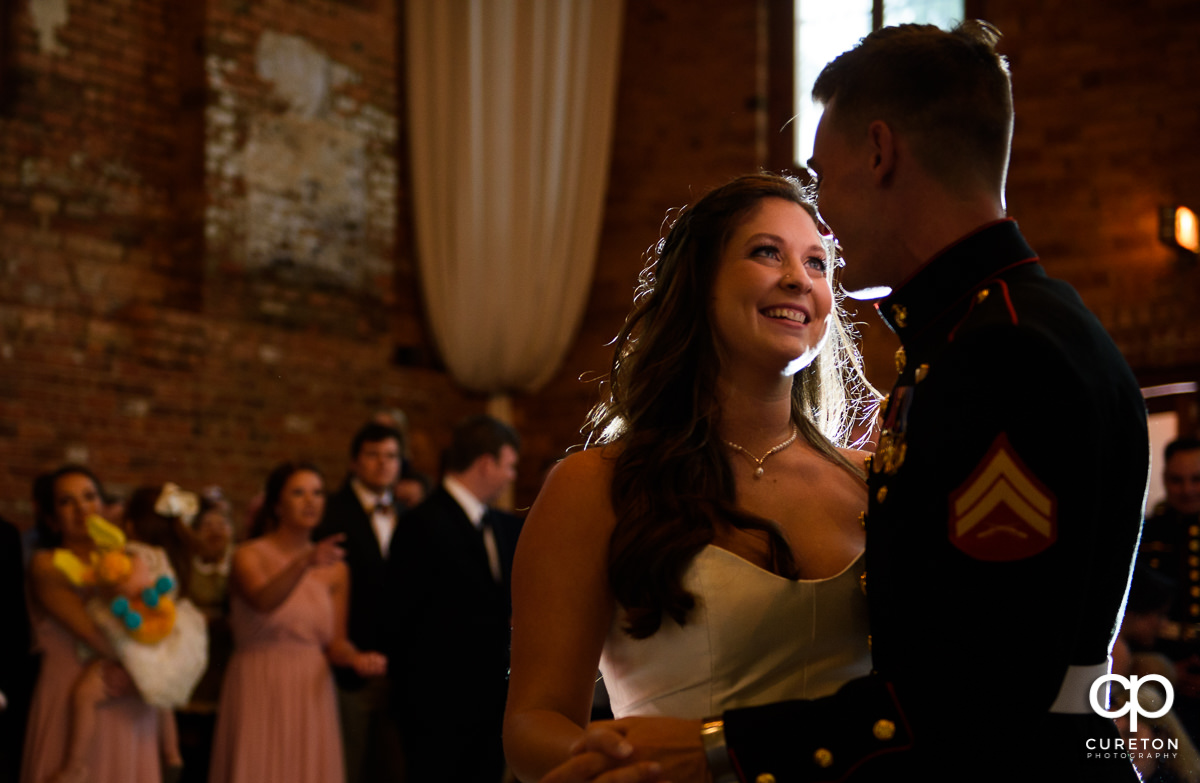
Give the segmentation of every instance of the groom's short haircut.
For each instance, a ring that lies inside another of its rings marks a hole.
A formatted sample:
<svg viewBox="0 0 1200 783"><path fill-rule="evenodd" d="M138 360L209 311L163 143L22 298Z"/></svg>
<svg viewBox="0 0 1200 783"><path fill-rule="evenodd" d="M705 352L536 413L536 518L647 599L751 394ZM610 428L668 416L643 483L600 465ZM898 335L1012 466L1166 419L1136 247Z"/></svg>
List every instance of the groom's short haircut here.
<svg viewBox="0 0 1200 783"><path fill-rule="evenodd" d="M942 184L956 190L984 187L1003 190L1011 144L1013 113L1010 76L1006 60L994 48L1001 35L997 28L981 20L965 20L949 32L932 25L907 24L879 29L825 66L814 84L813 99L825 105L836 98L836 130L856 141L873 121L882 120L904 135L921 165Z"/></svg>

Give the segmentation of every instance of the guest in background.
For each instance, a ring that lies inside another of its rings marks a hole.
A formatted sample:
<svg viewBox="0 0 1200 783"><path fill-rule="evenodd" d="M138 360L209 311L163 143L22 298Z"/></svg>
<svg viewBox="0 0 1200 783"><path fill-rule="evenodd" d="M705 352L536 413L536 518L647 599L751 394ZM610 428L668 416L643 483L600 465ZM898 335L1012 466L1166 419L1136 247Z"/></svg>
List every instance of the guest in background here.
<svg viewBox="0 0 1200 783"><path fill-rule="evenodd" d="M403 508L396 503L393 491L400 472L401 436L394 428L372 422L359 429L352 440L350 451L350 474L340 490L329 498L316 538L340 535L354 589L349 596L348 631L350 641L361 649L381 649L389 627L397 621L387 596L387 552ZM335 669L348 783L382 783L403 780L403 756L398 725L389 704L390 686L383 674L365 677L354 669L343 667Z"/></svg>
<svg viewBox="0 0 1200 783"><path fill-rule="evenodd" d="M159 527L189 519L199 506L196 496L171 483L142 488L136 495L155 498L136 505L137 518L131 521L129 536L119 527L95 515L84 521L101 559L83 560L68 550L56 551L54 563L73 583L92 593L85 606L89 616L103 633L144 701L158 709L160 746L165 780L178 781L183 769L174 710L186 704L207 663L207 634L203 615L179 592L175 569L165 549L138 539L135 531L157 532ZM87 780L86 756L95 736L100 706L107 697L102 662L94 661L73 685L70 740L62 769L53 779L57 783Z"/></svg>
<svg viewBox="0 0 1200 783"><path fill-rule="evenodd" d="M351 585L340 545L345 535L335 534L313 543L311 538L325 507L323 480L315 467L304 463L284 463L271 471L250 541L235 550L232 572L231 622L235 644L223 687L209 780L213 783L338 783L345 780L334 685L329 665L348 667L365 678L384 674L387 660L380 653L359 651L346 636L347 600Z"/></svg>
<svg viewBox="0 0 1200 783"><path fill-rule="evenodd" d="M394 428L400 434L401 458L401 469L394 488L394 494L398 502L409 508L413 508L425 499L432 487L429 477L415 469L411 461L411 443L408 418L404 411L399 409L388 409L379 412L373 417L372 421Z"/></svg>
<svg viewBox="0 0 1200 783"><path fill-rule="evenodd" d="M1175 663L1176 711L1194 740L1200 736L1200 438L1186 437L1174 440L1165 447L1163 477L1166 499L1146 521L1140 545L1139 564L1169 578L1172 588L1172 598L1167 621L1161 625L1159 649Z"/></svg>
<svg viewBox="0 0 1200 783"><path fill-rule="evenodd" d="M199 499L195 493L182 491L178 485L169 482L138 487L130 497L125 507L125 522L131 536L137 541L160 548L165 551L174 570L180 595L188 595L190 591L192 568L193 537L191 526L199 511Z"/></svg>
<svg viewBox="0 0 1200 783"><path fill-rule="evenodd" d="M211 487L201 493L200 509L193 526L193 548L191 578L188 595L206 618L209 642L209 657L208 666L189 703L179 714L180 743L184 759L184 781L202 781L207 780L218 701L225 670L233 648L233 639L228 620L229 598L229 581L233 551L233 530L229 505L219 488Z"/></svg>
<svg viewBox="0 0 1200 783"><path fill-rule="evenodd" d="M1168 623L1168 614L1172 599L1173 584L1171 580L1144 565L1138 565L1133 575L1122 625L1112 651L1113 673L1128 677L1133 674L1144 680L1147 676L1158 675L1173 683L1177 674L1171 660L1155 650L1162 630ZM1159 741L1174 750L1171 754L1134 753L1132 759L1143 780L1149 783L1176 783L1200 781L1200 757L1192 739L1179 720L1176 710L1154 718L1141 716L1135 733L1128 715L1115 719L1119 730L1126 739L1135 742L1128 747L1150 747L1145 741ZM1163 702L1165 691L1157 682L1149 681L1136 693L1146 712L1156 712ZM1114 688L1112 709L1119 709L1128 699L1129 693Z"/></svg>
<svg viewBox="0 0 1200 783"><path fill-rule="evenodd" d="M515 479L520 439L512 428L486 415L465 420L456 427L444 462L445 478L421 505L406 514L391 544L391 565L395 583L391 605L402 616L402 635L392 641L393 655L403 661L393 668L403 699L403 729L410 781L451 780L463 783L498 783L504 768L501 731L506 696L511 605L510 586L512 560L521 523L518 518L488 508Z"/></svg>
<svg viewBox="0 0 1200 783"><path fill-rule="evenodd" d="M21 779L24 783L41 783L61 768L66 758L71 710L71 691L92 654L108 659L104 666L108 700L101 705L95 739L87 750L84 762L90 783L159 783L162 779L158 747L158 724L156 711L141 700L124 670L114 662L114 649L85 610L83 595L54 564L53 548L63 547L85 561L96 548L83 522L88 515L102 512L102 487L90 470L81 466L64 466L38 485L42 493L37 506L50 512L40 521L46 538L32 560L29 574L30 606L37 645L43 656L29 717Z"/></svg>
<svg viewBox="0 0 1200 783"><path fill-rule="evenodd" d="M226 616L228 603L228 584L233 552L233 528L227 504L207 495L201 498L199 511L192 527L191 576L188 595L210 620Z"/></svg>
<svg viewBox="0 0 1200 783"><path fill-rule="evenodd" d="M166 554L174 571L179 596L188 597L192 591L193 554L196 544L192 526L200 511L200 500L195 493L183 491L177 484L167 482L138 487L124 505L125 522L131 536L138 541L162 549ZM182 770L184 765L180 747L178 726L173 712L166 711L159 713L163 729L163 751L168 770Z"/></svg>
<svg viewBox="0 0 1200 783"><path fill-rule="evenodd" d="M15 783L18 777L21 759L21 751L33 682L36 678L37 662L31 651L31 634L26 604L21 537L20 531L7 521L0 519L0 628L6 629L0 636L0 783Z"/></svg>

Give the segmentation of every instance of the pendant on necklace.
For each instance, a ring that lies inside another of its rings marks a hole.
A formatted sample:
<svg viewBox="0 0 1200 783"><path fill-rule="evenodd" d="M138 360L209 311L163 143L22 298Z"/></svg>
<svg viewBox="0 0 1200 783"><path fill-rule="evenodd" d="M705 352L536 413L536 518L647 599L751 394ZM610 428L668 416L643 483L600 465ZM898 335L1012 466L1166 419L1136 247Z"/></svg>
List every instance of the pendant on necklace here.
<svg viewBox="0 0 1200 783"><path fill-rule="evenodd" d="M797 439L799 432L795 424L793 424L790 437L783 442L773 447L765 454L761 458L756 457L743 447L737 444L727 440L722 441L729 447L743 454L757 466L753 474L755 480L761 479L764 473L764 463L766 459L788 447Z"/></svg>

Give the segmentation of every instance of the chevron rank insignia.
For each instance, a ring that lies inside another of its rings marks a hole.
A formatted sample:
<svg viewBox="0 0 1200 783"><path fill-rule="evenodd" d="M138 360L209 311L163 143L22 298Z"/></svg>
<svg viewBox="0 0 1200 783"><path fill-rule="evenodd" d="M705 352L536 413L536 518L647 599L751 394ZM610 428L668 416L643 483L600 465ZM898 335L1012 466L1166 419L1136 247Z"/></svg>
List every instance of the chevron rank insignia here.
<svg viewBox="0 0 1200 783"><path fill-rule="evenodd" d="M949 538L953 545L973 559L996 562L1021 560L1037 554L1051 545L1057 538L1056 499L1017 455L1005 434L1000 433L976 470L949 499Z"/></svg>

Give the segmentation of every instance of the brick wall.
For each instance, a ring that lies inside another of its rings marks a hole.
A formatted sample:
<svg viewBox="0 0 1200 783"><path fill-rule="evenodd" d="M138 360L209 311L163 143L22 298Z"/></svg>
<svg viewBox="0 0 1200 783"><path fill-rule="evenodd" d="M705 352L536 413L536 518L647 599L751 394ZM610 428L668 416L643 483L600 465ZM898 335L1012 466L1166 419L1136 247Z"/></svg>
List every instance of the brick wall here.
<svg viewBox="0 0 1200 783"><path fill-rule="evenodd" d="M0 515L27 522L30 479L67 459L86 461L119 489L168 478L189 486L220 482L243 505L275 460L306 455L339 481L351 432L377 407L403 407L413 420L416 465L431 473L453 420L484 409L485 400L460 393L436 364L420 311L409 216L397 4L370 0L209 0L198 4L153 0L33 0L9 4L12 31L0 121ZM1198 267L1181 263L1156 240L1158 205L1178 200L1200 208L1200 87L1200 5L1182 0L1137 4L1075 0L976 0L968 10L998 23L1014 68L1018 119L1009 192L1009 207L1054 274L1075 283L1144 377L1200 368ZM602 375L648 248L659 239L667 210L760 163L760 6L723 0L628 0L610 183L594 287L581 333L561 372L541 394L513 401L513 418L526 439L516 504L530 503L546 462L574 443L597 388L580 374ZM866 335L875 381L890 382L890 342L876 325Z"/></svg>
<svg viewBox="0 0 1200 783"><path fill-rule="evenodd" d="M417 466L432 472L449 423L484 405L459 393L444 374L429 367L411 257L406 198L401 182L398 50L394 4L374 2L248 2L169 3L158 0L35 0L13 5L14 44L0 124L0 266L0 514L24 523L29 517L28 491L33 476L66 460L85 461L118 490L169 479L191 487L221 483L240 507L255 493L271 464L290 457L312 458L337 482L344 473L349 436L376 408L403 407L420 426L413 443Z"/></svg>
<svg viewBox="0 0 1200 783"><path fill-rule="evenodd" d="M1013 67L1017 119L1008 192L1010 210L1052 273L1071 282L1109 330L1133 367L1146 377L1175 366L1191 367L1193 381L1200 379L1200 281L1200 270L1194 260L1184 263L1157 239L1159 206L1182 203L1200 210L1200 80L1200 4L1186 0L1168 0L1148 4L1101 0L980 2L982 13L1006 33L1001 46Z"/></svg>

